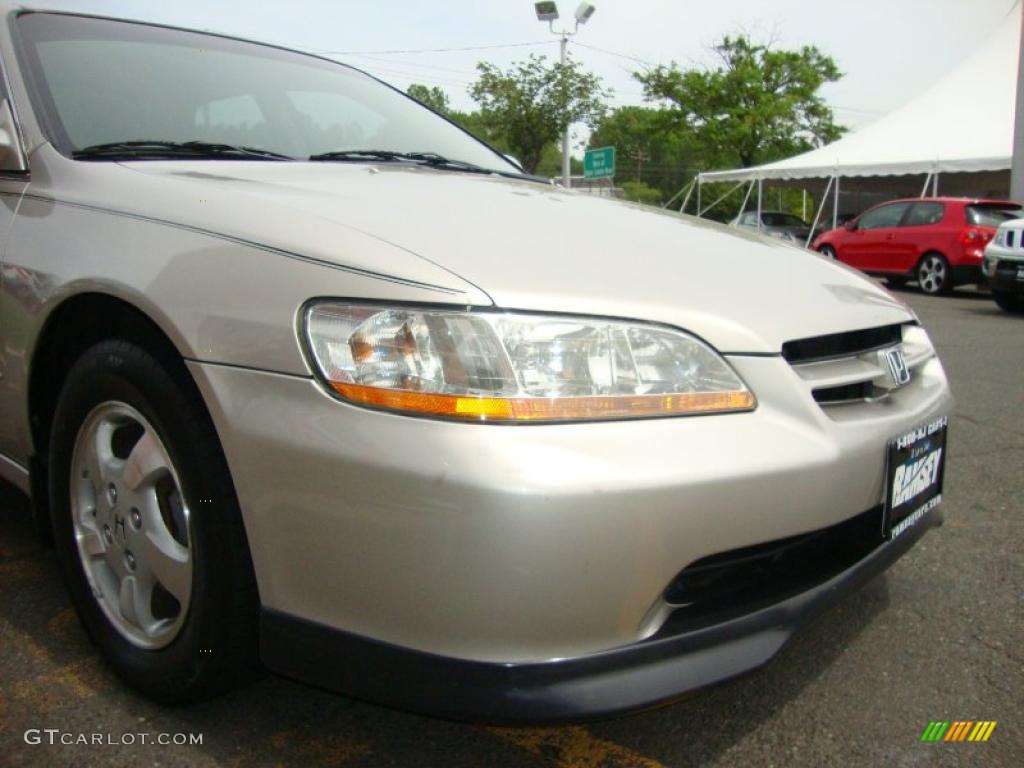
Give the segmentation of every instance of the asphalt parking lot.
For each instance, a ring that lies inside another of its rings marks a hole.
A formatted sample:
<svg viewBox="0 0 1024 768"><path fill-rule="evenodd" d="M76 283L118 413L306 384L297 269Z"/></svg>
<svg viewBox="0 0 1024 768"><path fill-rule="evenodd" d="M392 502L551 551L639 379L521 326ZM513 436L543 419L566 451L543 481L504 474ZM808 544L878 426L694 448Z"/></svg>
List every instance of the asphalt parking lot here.
<svg viewBox="0 0 1024 768"><path fill-rule="evenodd" d="M966 289L949 298L930 298L909 289L902 294L915 308L937 344L959 400L951 427L944 507L947 524L931 532L890 571L804 629L768 668L660 710L604 722L552 728L503 728L449 723L373 706L270 676L229 696L185 710L152 705L124 688L96 658L68 603L51 550L41 547L31 531L26 500L8 486L0 486L0 766L261 766L265 765L505 767L810 766L834 765L907 766L1016 766L1024 764L1024 529L1021 500L1024 496L1024 319L1000 312L988 297ZM59 745L26 743L28 729L58 729L72 738L99 733L116 741L133 734L202 735L200 745L124 744ZM986 743L921 743L922 731L933 720L996 720L997 725Z"/></svg>

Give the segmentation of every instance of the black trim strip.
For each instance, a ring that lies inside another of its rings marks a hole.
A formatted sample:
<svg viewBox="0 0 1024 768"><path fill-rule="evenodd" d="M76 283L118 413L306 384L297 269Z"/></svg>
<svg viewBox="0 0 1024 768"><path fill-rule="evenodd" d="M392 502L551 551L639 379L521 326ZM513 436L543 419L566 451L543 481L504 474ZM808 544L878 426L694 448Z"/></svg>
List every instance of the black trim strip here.
<svg viewBox="0 0 1024 768"><path fill-rule="evenodd" d="M800 626L889 567L933 526L942 523L941 511L936 508L895 540L885 542L861 561L826 582L772 606L712 626L654 638L625 647L562 661L518 664L474 661L417 651L345 632L266 608L261 612L260 637L262 659L270 669L310 684L395 707L453 719L498 722L543 722L575 720L613 715L671 702L687 693L751 671L769 662Z"/></svg>

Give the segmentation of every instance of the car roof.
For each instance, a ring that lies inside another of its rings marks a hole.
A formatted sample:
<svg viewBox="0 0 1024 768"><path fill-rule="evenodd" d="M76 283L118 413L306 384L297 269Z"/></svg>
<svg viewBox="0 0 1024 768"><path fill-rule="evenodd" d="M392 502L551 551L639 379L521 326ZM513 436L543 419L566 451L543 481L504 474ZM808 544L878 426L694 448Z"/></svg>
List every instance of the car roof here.
<svg viewBox="0 0 1024 768"><path fill-rule="evenodd" d="M961 203L965 205L993 205L1007 207L1024 207L1024 204L1017 201L1004 199L978 198L965 197L940 196L936 197L920 197L900 198L881 202L875 205L882 205L887 203L904 202L930 202L953 203Z"/></svg>

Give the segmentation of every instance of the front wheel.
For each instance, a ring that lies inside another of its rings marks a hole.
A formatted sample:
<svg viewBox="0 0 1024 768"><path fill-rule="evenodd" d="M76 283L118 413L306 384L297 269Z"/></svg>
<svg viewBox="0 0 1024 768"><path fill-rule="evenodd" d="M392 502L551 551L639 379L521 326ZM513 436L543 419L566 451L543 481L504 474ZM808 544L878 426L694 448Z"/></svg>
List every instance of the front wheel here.
<svg viewBox="0 0 1024 768"><path fill-rule="evenodd" d="M1001 291L993 291L992 294L997 305L1002 309L1007 312L1015 314L1024 314L1024 294Z"/></svg>
<svg viewBox="0 0 1024 768"><path fill-rule="evenodd" d="M183 703L203 699L234 686L256 671L258 601L247 544L226 463L202 401L181 361L159 360L138 346L122 341L107 341L90 348L69 371L55 411L50 446L50 504L57 554L76 609L88 633L112 667L130 685L162 703Z"/></svg>
<svg viewBox="0 0 1024 768"><path fill-rule="evenodd" d="M832 260L836 260L837 256L836 252L832 246L827 245L823 245L819 250L822 256L828 259Z"/></svg>
<svg viewBox="0 0 1024 768"><path fill-rule="evenodd" d="M924 256L918 265L916 275L919 287L925 293L931 295L938 295L948 293L952 288L952 279L950 267L946 259L941 254L931 253Z"/></svg>

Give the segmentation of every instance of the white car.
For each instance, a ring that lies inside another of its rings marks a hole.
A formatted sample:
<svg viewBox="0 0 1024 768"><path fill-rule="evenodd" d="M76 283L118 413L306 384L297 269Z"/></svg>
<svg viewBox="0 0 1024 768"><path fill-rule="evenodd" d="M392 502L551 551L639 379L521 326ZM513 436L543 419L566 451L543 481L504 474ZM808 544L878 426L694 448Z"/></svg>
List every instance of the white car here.
<svg viewBox="0 0 1024 768"><path fill-rule="evenodd" d="M996 303L1005 311L1018 314L1024 313L1024 218L1004 222L1000 225L996 234L985 249L982 270L984 281L989 285Z"/></svg>

